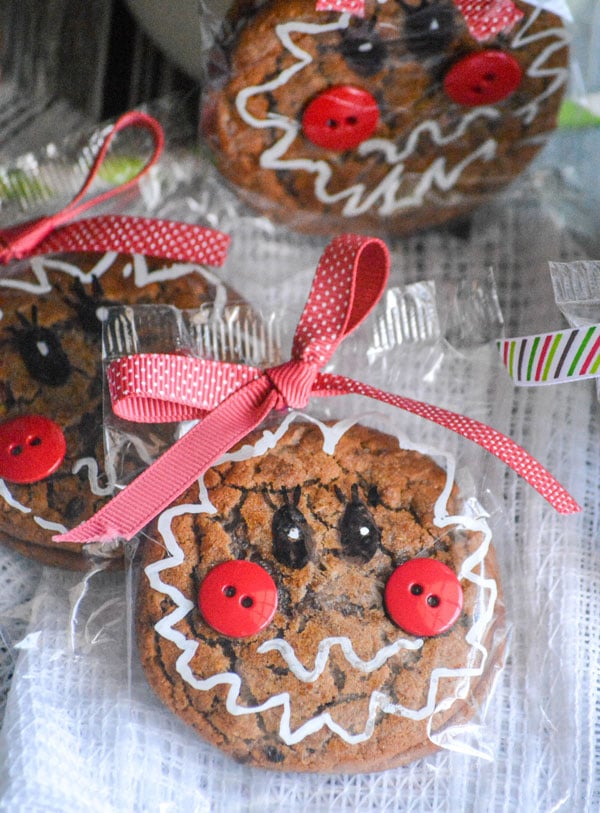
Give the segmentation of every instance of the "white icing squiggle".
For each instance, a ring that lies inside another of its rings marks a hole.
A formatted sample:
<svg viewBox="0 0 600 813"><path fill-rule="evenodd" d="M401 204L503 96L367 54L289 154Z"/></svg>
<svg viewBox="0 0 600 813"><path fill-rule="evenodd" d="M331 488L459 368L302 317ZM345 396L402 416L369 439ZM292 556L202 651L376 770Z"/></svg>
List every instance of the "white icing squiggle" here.
<svg viewBox="0 0 600 813"><path fill-rule="evenodd" d="M77 460L73 466L72 471L74 475L78 474L82 469L87 469L88 481L91 492L98 496L108 496L113 493L116 485L114 476L108 477L108 481L105 486L101 486L99 482L99 468L98 463L95 458L90 457L86 457Z"/></svg>
<svg viewBox="0 0 600 813"><path fill-rule="evenodd" d="M15 499L8 488L4 480L0 478L0 497L12 508L14 508L19 511L26 514L31 512L31 508L24 505Z"/></svg>
<svg viewBox="0 0 600 813"><path fill-rule="evenodd" d="M62 534L67 533L68 530L63 524L54 522L47 520L42 517L35 515L34 520L40 527L53 533L57 533Z"/></svg>
<svg viewBox="0 0 600 813"><path fill-rule="evenodd" d="M311 670L307 670L298 659L292 646L286 641L282 639L274 639L263 643L257 650L258 655L277 650L282 656L291 672L300 680L308 683L315 682L323 673L327 665L331 648L335 646L339 646L346 659L351 666L359 671L370 673L380 668L392 657L403 649L417 650L423 647L423 639L406 639L402 638L378 650L374 657L366 661L362 659L357 655L349 638L345 637L331 637L324 639L319 643L315 660L315 667Z"/></svg>
<svg viewBox="0 0 600 813"><path fill-rule="evenodd" d="M90 284L94 278L98 280L109 271L120 256L118 252L105 252L87 273L73 263L54 257L34 257L29 260L33 278L13 277L0 278L0 286L38 295L43 295L51 292L52 288L47 271L58 271L79 280L84 284ZM197 272L204 277L209 284L215 286L217 299L222 300L226 295L226 289L219 277L201 265L185 263L175 263L169 266L160 267L151 271L148 266L147 257L135 253L132 257L133 265L127 264L124 268L122 274L124 278L130 276L132 269L134 284L138 289L154 283L174 280Z"/></svg>
<svg viewBox="0 0 600 813"><path fill-rule="evenodd" d="M414 720L428 720L429 731L433 715L453 704L461 692L454 690L450 697L438 699L440 683L446 679L463 679L464 694L468 690L469 680L482 674L489 654L482 642L493 615L498 592L495 580L486 578L479 573L491 543L491 531L482 512L473 510L467 515L452 516L446 512L453 481L455 465L452 455L444 455L447 461L445 487L435 503L435 524L441 528L458 524L482 535L482 544L462 564L458 578L471 582L479 587L479 613L464 638L478 656L471 653L463 667L449 669L442 667L432 670L426 702L421 708L414 709L392 701L385 693L374 691L369 699L367 715L362 731L353 733L336 722L328 712L314 716L292 731L291 726L291 699L288 692L273 695L261 704L252 706L240 704L241 679L236 673L224 672L203 679L196 676L191 665L198 648L198 642L188 638L175 627L194 609L194 604L173 585L162 581L161 572L179 567L184 561L183 552L171 528L173 518L185 514L214 513L215 509L211 503L203 479L199 481L199 503L181 505L168 509L159 516L158 531L167 548L168 556L148 566L145 571L151 587L172 600L176 608L156 623L155 628L159 635L175 644L181 652L176 662L176 668L182 679L195 690L208 691L219 685L229 685L225 707L234 716L258 713L273 708L281 708L279 735L286 744L291 745L326 727L350 745L366 741L372 736L379 712L398 715ZM257 657L273 651L278 651L294 675L303 682L315 683L325 670L332 647L339 646L351 667L363 672L374 672L403 649L418 650L423 644L422 639L400 639L381 649L370 659L364 660L357 655L350 640L345 637L327 637L319 643L313 667L308 668L300 662L292 646L282 639L272 639L257 647ZM354 421L327 426L316 419L291 412L274 432L266 431L254 446L248 445L237 451L223 456L222 460L245 460L262 455L275 446L294 420L310 420L322 430L324 447L331 453L344 432ZM432 450L403 442L402 446L430 454Z"/></svg>
<svg viewBox="0 0 600 813"><path fill-rule="evenodd" d="M348 28L350 16L343 13L336 21L325 25L300 22L279 23L274 29L282 45L297 61L288 68L262 84L249 86L239 91L235 101L237 111L244 122L254 129L276 128L282 131L281 137L261 154L259 163L262 168L275 171L299 171L314 174L314 198L325 204L343 203L342 214L349 217L363 214L373 209L386 218L405 209L422 205L426 195L436 188L446 193L454 190L466 168L476 161L491 161L497 153L497 142L491 137L450 168L443 152L420 174L418 184L407 194L400 194L401 185L405 182L403 161L417 151L421 137L426 134L434 145L441 147L460 140L476 119L498 120L500 113L492 106L482 106L465 113L454 131L444 134L438 122L431 120L422 121L409 135L405 145L400 151L394 142L383 139L369 139L357 147L357 154L363 156L379 152L391 168L380 183L369 192L365 183L358 183L332 194L327 188L334 175L333 167L324 159L284 158L300 131L298 120L269 111L264 118L258 118L249 111L248 104L253 97L269 93L286 85L289 80L313 61L311 54L299 47L292 38L293 33L315 35ZM554 78L543 92L513 114L529 125L535 118L542 101L559 90L567 82L568 72L565 68L544 68L551 55L565 46L568 38L564 29L552 29L527 37L526 32L542 12L537 8L513 40L512 47L516 49L527 46L538 39L547 38L552 41L528 68L527 75L535 79L549 76ZM465 196L455 192L457 201Z"/></svg>
<svg viewBox="0 0 600 813"><path fill-rule="evenodd" d="M547 46L536 58L527 69L527 75L535 79L553 77L551 81L543 92L522 107L515 111L514 115L522 118L526 125L531 124L538 114L541 102L556 92L567 83L569 75L568 69L561 66L552 68L544 67L553 53L567 47L570 39L565 28L556 28L543 30L535 34L526 34L542 12L536 9L520 31L517 31L512 43L514 49L525 48L534 42L548 39L552 40Z"/></svg>

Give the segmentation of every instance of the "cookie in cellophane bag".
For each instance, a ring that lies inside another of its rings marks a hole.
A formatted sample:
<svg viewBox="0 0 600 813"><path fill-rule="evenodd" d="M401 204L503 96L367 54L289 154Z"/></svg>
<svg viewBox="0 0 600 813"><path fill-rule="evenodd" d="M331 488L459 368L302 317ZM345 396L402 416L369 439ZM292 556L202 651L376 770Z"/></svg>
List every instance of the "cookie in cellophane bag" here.
<svg viewBox="0 0 600 813"><path fill-rule="evenodd" d="M462 504L453 481L453 459L446 456L446 470L433 460L428 449L402 443L396 435L355 419L323 422L295 412L252 433L161 514L143 541L136 614L138 648L148 681L164 704L209 741L243 764L286 771L369 772L404 764L451 744L485 699L504 656L504 612L490 527L475 502Z"/></svg>
<svg viewBox="0 0 600 813"><path fill-rule="evenodd" d="M231 4L219 29L219 7L205 1L202 19L207 40L213 39L208 55L200 127L222 174L231 182L240 198L259 212L300 231L327 233L353 230L403 235L464 216L515 179L529 164L554 128L568 78L568 36L561 17L525 0L472 4L456 0L366 0L363 17L342 9L363 4L338 2L336 11L319 11L317 0L240 0Z"/></svg>
<svg viewBox="0 0 600 813"><path fill-rule="evenodd" d="M204 303L235 301L238 297L202 264L164 262L157 259L108 251L103 254L83 253L31 259L31 263L8 269L0 281L0 542L41 563L77 570L89 569L97 555L107 563L122 563L122 548L98 548L56 544L51 538L92 515L115 491L116 474L103 447L102 326L110 306L167 303L183 308L194 308Z"/></svg>

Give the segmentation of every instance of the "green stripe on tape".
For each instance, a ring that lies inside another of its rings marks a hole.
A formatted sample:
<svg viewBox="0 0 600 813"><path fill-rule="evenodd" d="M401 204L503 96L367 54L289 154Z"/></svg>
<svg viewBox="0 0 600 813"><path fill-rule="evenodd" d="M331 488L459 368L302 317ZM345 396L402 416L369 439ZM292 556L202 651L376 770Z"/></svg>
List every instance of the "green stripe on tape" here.
<svg viewBox="0 0 600 813"><path fill-rule="evenodd" d="M553 339L543 371L541 380L546 381L552 365L552 362L558 346L562 340L563 334L559 332Z"/></svg>
<svg viewBox="0 0 600 813"><path fill-rule="evenodd" d="M532 377L532 373L536 352L540 341L540 337L538 336L534 338L531 350L529 355L529 359L528 363L526 380L530 381Z"/></svg>
<svg viewBox="0 0 600 813"><path fill-rule="evenodd" d="M583 340L580 345L575 356L567 374L569 377L573 375L576 370L580 360L585 348L595 331L595 327L593 326L588 329L585 335Z"/></svg>
<svg viewBox="0 0 600 813"><path fill-rule="evenodd" d="M515 348L516 342L511 340L509 348L509 373L511 377L514 377L514 362Z"/></svg>

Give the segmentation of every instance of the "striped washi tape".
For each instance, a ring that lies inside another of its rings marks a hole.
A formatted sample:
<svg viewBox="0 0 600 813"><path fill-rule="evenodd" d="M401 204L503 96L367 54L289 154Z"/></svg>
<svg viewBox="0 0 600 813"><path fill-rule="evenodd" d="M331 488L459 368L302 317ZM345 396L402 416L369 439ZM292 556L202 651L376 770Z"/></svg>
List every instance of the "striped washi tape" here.
<svg viewBox="0 0 600 813"><path fill-rule="evenodd" d="M536 386L592 378L600 376L600 324L523 337L501 340L497 343L503 362L514 382L522 386Z"/></svg>

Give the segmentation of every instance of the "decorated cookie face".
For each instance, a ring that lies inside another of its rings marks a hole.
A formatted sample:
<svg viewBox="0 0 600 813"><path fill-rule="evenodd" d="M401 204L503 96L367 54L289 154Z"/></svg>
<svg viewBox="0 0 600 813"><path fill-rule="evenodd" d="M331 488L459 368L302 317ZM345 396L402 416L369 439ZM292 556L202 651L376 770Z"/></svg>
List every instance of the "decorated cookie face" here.
<svg viewBox="0 0 600 813"><path fill-rule="evenodd" d="M148 679L161 699L204 737L244 763L285 770L330 771L372 771L406 763L444 744L443 726L468 720L487 687L489 677L501 657L501 646L492 642L492 631L500 620L495 560L486 523L480 518L452 516L454 498L448 477L428 456L400 448L397 438L347 421L331 425L305 421L293 414L271 431L257 432L159 517L155 531L156 544L146 543L137 607L138 645Z"/></svg>
<svg viewBox="0 0 600 813"><path fill-rule="evenodd" d="M553 127L567 79L567 39L560 18L520 0L513 3L518 17L498 33L473 30L467 20L469 4L446 0L367 0L364 19L347 13L316 11L316 0L273 0L261 2L237 2L231 10L222 37L212 53L202 126L222 172L234 183L241 197L259 210L300 230L323 232L363 230L404 234L463 215L514 179L532 159Z"/></svg>
<svg viewBox="0 0 600 813"><path fill-rule="evenodd" d="M87 566L79 546L55 545L50 538L91 516L114 491L114 473L104 460L102 432L101 318L110 304L168 302L183 308L197 307L204 301L214 299L217 288L223 289L211 273L199 266L166 264L139 256L109 255L65 255L59 258L38 258L20 275L0 277L0 541L46 563L76 568Z"/></svg>

